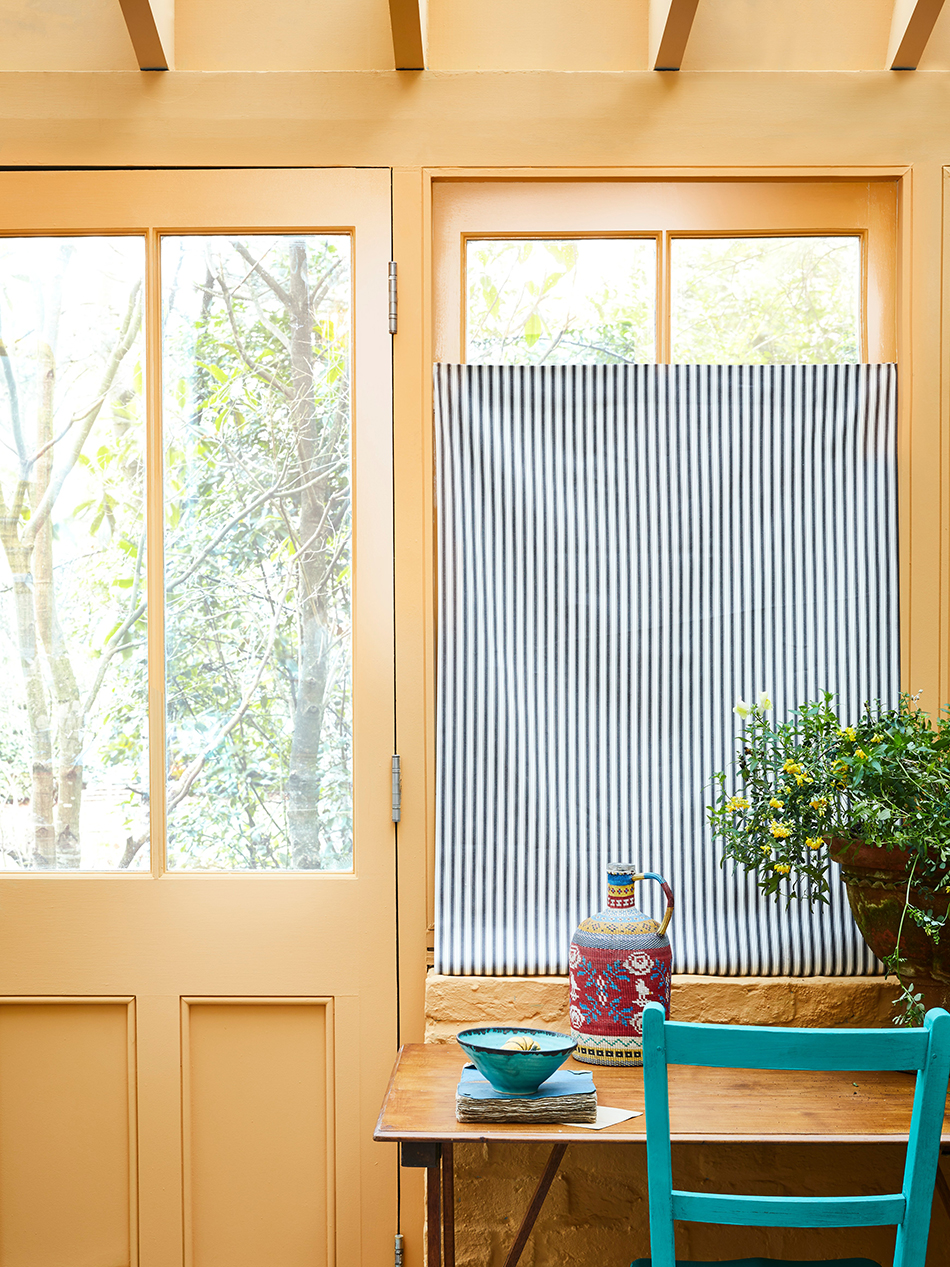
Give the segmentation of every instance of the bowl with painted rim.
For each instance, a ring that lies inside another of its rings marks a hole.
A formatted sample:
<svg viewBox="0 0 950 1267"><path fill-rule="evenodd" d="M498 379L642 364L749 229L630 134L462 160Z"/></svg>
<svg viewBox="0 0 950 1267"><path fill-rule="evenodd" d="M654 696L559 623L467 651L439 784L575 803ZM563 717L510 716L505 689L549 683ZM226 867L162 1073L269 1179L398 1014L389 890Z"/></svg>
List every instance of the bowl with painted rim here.
<svg viewBox="0 0 950 1267"><path fill-rule="evenodd" d="M496 1090L510 1094L532 1095L567 1060L576 1047L576 1041L569 1035L551 1030L509 1026L487 1026L463 1030L457 1036L460 1045L474 1065Z"/></svg>

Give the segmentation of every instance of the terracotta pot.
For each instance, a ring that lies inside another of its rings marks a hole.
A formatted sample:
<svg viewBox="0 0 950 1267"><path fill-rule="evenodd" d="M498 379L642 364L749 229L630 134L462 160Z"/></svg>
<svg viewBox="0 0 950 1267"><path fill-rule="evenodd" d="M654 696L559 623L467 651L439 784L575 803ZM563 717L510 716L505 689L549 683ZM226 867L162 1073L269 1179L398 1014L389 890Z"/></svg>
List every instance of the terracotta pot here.
<svg viewBox="0 0 950 1267"><path fill-rule="evenodd" d="M865 942L876 956L882 959L894 951L905 905L910 857L905 851L880 849L860 842L835 839L828 844L832 858L839 862L852 913ZM906 984L913 983L915 992L921 992L925 1006L950 1006L950 926L937 944L907 915L900 932L901 977ZM938 917L945 916L950 905L950 894L912 886L909 894L912 904Z"/></svg>

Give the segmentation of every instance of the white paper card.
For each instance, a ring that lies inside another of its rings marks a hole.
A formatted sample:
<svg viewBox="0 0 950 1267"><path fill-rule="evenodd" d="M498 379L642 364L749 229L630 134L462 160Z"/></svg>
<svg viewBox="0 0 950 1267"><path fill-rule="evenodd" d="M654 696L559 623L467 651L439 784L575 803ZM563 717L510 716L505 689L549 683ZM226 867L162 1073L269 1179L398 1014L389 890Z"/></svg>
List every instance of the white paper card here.
<svg viewBox="0 0 950 1267"><path fill-rule="evenodd" d="M642 1115L641 1111L631 1111L598 1105L596 1120L592 1123L583 1123L575 1122L562 1124L565 1125L578 1126L584 1129L599 1130L607 1127Z"/></svg>

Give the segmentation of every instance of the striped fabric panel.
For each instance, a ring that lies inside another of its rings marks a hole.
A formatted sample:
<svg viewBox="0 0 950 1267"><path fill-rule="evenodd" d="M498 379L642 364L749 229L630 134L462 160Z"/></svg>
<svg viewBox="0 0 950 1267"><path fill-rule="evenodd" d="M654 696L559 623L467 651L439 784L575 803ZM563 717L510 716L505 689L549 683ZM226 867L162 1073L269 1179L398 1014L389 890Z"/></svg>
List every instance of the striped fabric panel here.
<svg viewBox="0 0 950 1267"><path fill-rule="evenodd" d="M453 974L563 974L575 924L605 904L604 865L610 858L631 862L667 877L677 900L671 935L676 971L723 974L855 974L880 970L854 928L841 885L822 911L767 903L750 880L722 867L704 819L710 775L729 766L741 728L732 705L768 689L778 715L827 688L837 693L844 717L855 719L867 699L894 704L899 687L896 480L896 367L889 365L777 366L606 366L520 367L437 365L435 375L439 527L439 601L437 763L437 971ZM658 915L657 885L639 885L646 909Z"/></svg>

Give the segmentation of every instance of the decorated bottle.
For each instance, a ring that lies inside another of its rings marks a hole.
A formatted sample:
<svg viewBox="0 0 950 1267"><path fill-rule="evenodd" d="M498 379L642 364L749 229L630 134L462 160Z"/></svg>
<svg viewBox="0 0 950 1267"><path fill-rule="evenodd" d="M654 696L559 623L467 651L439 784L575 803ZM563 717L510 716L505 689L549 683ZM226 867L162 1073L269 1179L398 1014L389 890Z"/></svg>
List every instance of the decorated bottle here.
<svg viewBox="0 0 950 1267"><path fill-rule="evenodd" d="M577 1040L574 1059L589 1064L621 1067L642 1065L642 1012L647 1001L661 1002L669 1019L672 954L666 931L673 911L673 896L667 883L656 873L640 873L634 865L608 863L608 909L583 920L574 934L570 949L570 1017L573 1037ZM637 880L651 879L660 883L668 903L660 925L636 908L634 888Z"/></svg>

